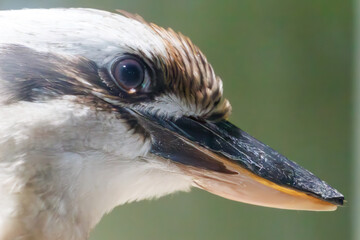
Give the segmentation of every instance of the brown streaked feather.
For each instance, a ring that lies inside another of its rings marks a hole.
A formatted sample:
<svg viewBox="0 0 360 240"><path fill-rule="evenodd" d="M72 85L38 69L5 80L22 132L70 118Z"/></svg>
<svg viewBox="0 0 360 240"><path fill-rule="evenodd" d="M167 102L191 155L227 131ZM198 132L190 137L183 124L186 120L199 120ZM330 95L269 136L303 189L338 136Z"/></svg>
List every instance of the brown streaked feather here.
<svg viewBox="0 0 360 240"><path fill-rule="evenodd" d="M231 107L229 101L223 98L222 89L222 81L215 73L211 65L197 46L193 44L189 38L180 33L175 32L172 28L165 29L153 23L148 22L137 14L132 14L122 10L115 10L119 13L124 16L135 20L149 27L162 38L165 44L168 56L166 59L156 58L156 61L159 61L165 76L165 83L169 91L185 101L183 102L190 106L195 106L196 110L201 113L201 117L215 120L228 117L231 111Z"/></svg>

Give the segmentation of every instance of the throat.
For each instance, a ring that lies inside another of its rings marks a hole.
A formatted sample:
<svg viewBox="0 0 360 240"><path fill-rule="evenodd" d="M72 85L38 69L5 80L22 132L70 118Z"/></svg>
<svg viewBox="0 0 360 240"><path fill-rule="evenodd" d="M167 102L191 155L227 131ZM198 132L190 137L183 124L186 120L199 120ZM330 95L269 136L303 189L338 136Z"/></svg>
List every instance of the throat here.
<svg viewBox="0 0 360 240"><path fill-rule="evenodd" d="M55 157L43 152L41 155L32 153L25 156L26 161L16 161L7 164L6 168L2 165L1 177L5 177L9 181L5 181L0 184L1 193L0 206L0 229L2 229L0 236L0 240L24 239L26 240L71 239L75 240L86 239L91 229L102 216L93 215L92 208L87 209L83 206L81 201L87 197L82 194L90 194L91 191L82 191L79 185L76 181L81 179L75 177L70 168L68 169L61 167L59 156ZM67 170L66 179L59 177ZM66 154L69 160L77 160L73 157ZM46 164L50 162L53 164Z"/></svg>
<svg viewBox="0 0 360 240"><path fill-rule="evenodd" d="M155 198L180 190L187 191L191 185L191 181L177 172L176 168L171 171L164 169L163 165L143 159L133 159L126 161L109 156L104 160L104 153L94 152L83 154L68 153L53 159L47 157L46 161L59 162L54 165L33 177L29 178L26 184L23 177L16 180L21 187L15 192L7 192L1 196L8 196L0 200L1 211L0 228L9 230L0 234L0 240L16 239L20 237L33 240L64 239L82 240L87 238L91 230L101 219L104 214L109 212L115 207L129 202ZM66 161L73 163L72 168L63 167ZM23 169L31 169L24 162ZM33 156L43 161L44 156ZM1 189L9 189L2 185Z"/></svg>
<svg viewBox="0 0 360 240"><path fill-rule="evenodd" d="M109 159L105 161L101 161L101 165L107 165L106 170L98 164L84 165L78 175L69 173L69 169L57 169L58 177L55 173L50 181L49 176L44 175L25 184L18 194L5 193L10 199L0 199L2 209L8 209L8 214L1 214L0 229L9 229L9 232L3 232L4 236L0 236L0 240L15 239L20 236L26 239L55 239L71 239L78 240L87 238L91 230L101 219L104 214L109 212L115 207L125 203L144 199L157 198L170 193L181 190L188 191L191 185L190 180L177 173L169 173L156 164L147 162L143 160L131 160L132 164L127 163L122 165L116 162L116 159ZM67 160L78 164L85 161L79 153L72 156L66 154ZM85 160L96 162L99 158L99 153L88 153ZM62 171L67 171L67 176L65 180L60 177Z"/></svg>

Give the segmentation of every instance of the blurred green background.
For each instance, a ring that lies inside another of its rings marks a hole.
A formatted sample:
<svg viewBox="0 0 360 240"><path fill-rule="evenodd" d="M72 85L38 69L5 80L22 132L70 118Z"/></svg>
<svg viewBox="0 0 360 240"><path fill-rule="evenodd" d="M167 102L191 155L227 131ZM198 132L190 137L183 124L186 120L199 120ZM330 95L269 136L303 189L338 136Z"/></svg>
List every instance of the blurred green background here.
<svg viewBox="0 0 360 240"><path fill-rule="evenodd" d="M157 200L134 203L119 207L103 219L91 235L91 240L107 239L111 240L120 239L247 239L289 239L293 240L302 239L344 239L351 239L352 186L351 181L352 165L351 121L352 108L353 10L351 1L317 0L294 1L290 0L242 0L238 1L190 0L175 1L123 0L76 0L68 1L0 0L0 9L9 9L43 7L90 7L108 10L121 9L140 14L146 19L165 27L170 27L187 35L200 47L224 82L225 94L233 106L232 122L313 172L341 191L350 201L336 212L324 213L278 210L253 206L230 201L196 189L189 193L179 193Z"/></svg>

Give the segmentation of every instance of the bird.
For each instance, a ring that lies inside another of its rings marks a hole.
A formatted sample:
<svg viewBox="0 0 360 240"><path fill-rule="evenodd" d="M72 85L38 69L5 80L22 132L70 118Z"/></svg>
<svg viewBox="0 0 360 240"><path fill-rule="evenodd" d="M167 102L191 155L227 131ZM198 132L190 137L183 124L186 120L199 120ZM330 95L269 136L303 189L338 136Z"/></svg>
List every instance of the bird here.
<svg viewBox="0 0 360 240"><path fill-rule="evenodd" d="M268 207L297 210L320 211L332 211L344 204L344 195L313 174L229 122L228 118L232 110L229 101L224 97L222 81L199 48L193 44L189 38L169 28L165 29L134 14L123 11L109 12L101 10L81 8L57 8L53 9L29 9L0 11L0 206L0 240L20 239L25 240L86 240L90 232L103 216L117 206L136 201L156 198L179 191L189 191L193 186L231 200Z"/></svg>

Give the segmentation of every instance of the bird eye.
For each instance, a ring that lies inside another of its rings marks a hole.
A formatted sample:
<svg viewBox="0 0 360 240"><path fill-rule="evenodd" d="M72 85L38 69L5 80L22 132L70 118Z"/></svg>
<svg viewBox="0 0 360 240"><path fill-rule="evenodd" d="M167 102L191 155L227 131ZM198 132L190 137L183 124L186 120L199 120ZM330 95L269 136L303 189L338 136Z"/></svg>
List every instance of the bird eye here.
<svg viewBox="0 0 360 240"><path fill-rule="evenodd" d="M144 82L145 70L143 64L141 63L137 60L133 58L128 58L120 60L116 63L115 64L113 68L113 76L118 86L127 91L130 93L134 93L139 86Z"/></svg>

